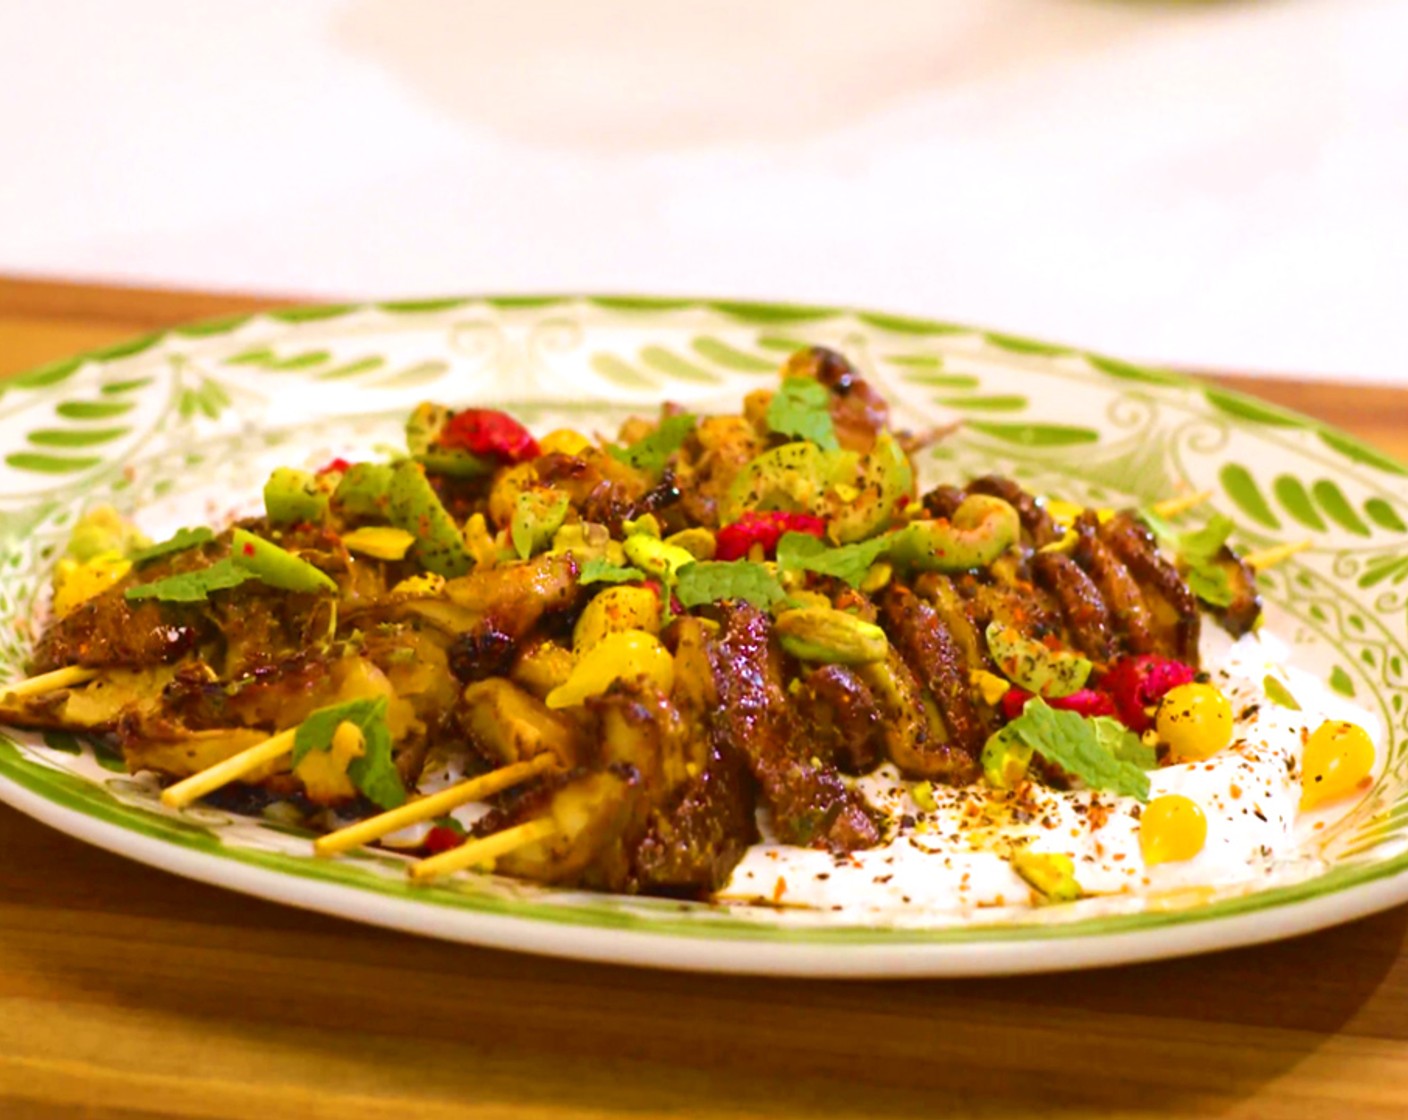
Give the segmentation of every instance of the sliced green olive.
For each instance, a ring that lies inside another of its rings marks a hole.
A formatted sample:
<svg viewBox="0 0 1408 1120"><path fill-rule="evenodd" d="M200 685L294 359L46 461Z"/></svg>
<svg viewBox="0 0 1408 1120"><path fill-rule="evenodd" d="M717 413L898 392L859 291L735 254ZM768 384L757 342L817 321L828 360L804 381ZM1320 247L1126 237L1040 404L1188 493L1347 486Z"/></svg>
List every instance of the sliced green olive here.
<svg viewBox="0 0 1408 1120"><path fill-rule="evenodd" d="M310 472L288 468L277 468L272 473L263 490L266 513L271 525L287 525L302 522L320 523L324 520L329 504L328 494L318 486L316 477Z"/></svg>
<svg viewBox="0 0 1408 1120"><path fill-rule="evenodd" d="M465 575L473 566L473 560L467 549L461 532L445 509L426 477L424 468L420 463L407 460L395 466L387 495L389 521L417 537L412 554L424 569L449 578Z"/></svg>
<svg viewBox="0 0 1408 1120"><path fill-rule="evenodd" d="M919 569L954 572L987 567L1019 539L1021 527L1017 511L1004 500L986 495L969 495L949 519L915 521L897 533L889 554L892 561Z"/></svg>
<svg viewBox="0 0 1408 1120"><path fill-rule="evenodd" d="M1016 630L998 621L992 621L985 630L985 638L994 662L1010 681L1029 692L1050 699L1068 696L1083 688L1094 666L1088 659L1072 651L1051 649L1039 641L1025 637Z"/></svg>

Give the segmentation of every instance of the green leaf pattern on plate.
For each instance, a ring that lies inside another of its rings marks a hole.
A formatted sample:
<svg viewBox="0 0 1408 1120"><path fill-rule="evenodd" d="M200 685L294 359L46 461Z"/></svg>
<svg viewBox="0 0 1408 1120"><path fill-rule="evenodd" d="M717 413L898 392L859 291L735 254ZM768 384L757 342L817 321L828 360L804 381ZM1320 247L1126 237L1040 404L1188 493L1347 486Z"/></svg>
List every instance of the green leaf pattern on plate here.
<svg viewBox="0 0 1408 1120"><path fill-rule="evenodd" d="M0 471L0 672L19 673L50 568L75 513L100 501L173 521L246 478L250 495L273 463L301 461L325 448L393 441L405 412L424 396L509 408L543 431L562 424L611 434L626 415L652 413L667 399L695 411L726 406L769 380L789 351L805 344L842 348L895 403L898 422L917 431L967 418L920 463L925 481L1002 470L1038 490L1082 502L1128 506L1195 489L1214 489L1217 507L1238 520L1237 543L1256 548L1310 536L1313 548L1263 577L1278 628L1336 689L1370 706L1389 727L1389 755L1383 776L1360 807L1332 832L1343 861L1325 876L1249 896L1234 890L1196 915L1242 912L1392 873L1400 868L1375 845L1408 829L1408 681L1408 546L1401 464L1313 421L1160 371L1059 346L911 317L816 307L629 297L531 296L302 308L193 324L36 369L8 383L0 399L6 453ZM410 892L394 855L321 862L308 855L306 839L265 824L197 807L177 815L160 807L153 783L113 773L114 760L80 738L0 737L0 774L57 805L218 858L438 906L677 935L720 935L873 943L880 938L944 941L1071 936L1190 920L1182 911L1119 913L1095 901L1038 921L890 933L813 923L768 911L722 911L651 900L571 895L486 878Z"/></svg>

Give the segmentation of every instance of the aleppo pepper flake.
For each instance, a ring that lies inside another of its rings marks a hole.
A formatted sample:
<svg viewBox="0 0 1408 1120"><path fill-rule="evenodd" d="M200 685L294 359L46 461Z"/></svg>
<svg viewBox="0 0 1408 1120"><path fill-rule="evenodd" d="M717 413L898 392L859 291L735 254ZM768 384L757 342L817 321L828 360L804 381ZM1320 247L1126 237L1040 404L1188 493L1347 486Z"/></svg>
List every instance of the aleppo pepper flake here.
<svg viewBox="0 0 1408 1120"><path fill-rule="evenodd" d="M1154 724L1146 709L1153 707L1174 687L1193 681L1195 674L1192 667L1182 662L1156 655L1141 655L1121 659L1113 664L1097 686L1114 700L1118 718L1132 730L1141 734Z"/></svg>
<svg viewBox="0 0 1408 1120"><path fill-rule="evenodd" d="M339 457L332 460L316 471L316 475L321 476L333 473L346 473L352 464L344 458Z"/></svg>
<svg viewBox="0 0 1408 1120"><path fill-rule="evenodd" d="M445 424L435 441L442 447L466 450L475 455L496 459L505 463L517 463L538 457L541 453L537 442L528 430L515 419L503 412L489 409L468 409L455 413Z"/></svg>
<svg viewBox="0 0 1408 1120"><path fill-rule="evenodd" d="M810 514L773 511L764 513L748 512L737 521L720 529L716 536L715 560L730 561L746 558L754 544L761 545L767 558L773 557L779 540L786 532L797 532L820 538L825 537L826 523L822 518Z"/></svg>

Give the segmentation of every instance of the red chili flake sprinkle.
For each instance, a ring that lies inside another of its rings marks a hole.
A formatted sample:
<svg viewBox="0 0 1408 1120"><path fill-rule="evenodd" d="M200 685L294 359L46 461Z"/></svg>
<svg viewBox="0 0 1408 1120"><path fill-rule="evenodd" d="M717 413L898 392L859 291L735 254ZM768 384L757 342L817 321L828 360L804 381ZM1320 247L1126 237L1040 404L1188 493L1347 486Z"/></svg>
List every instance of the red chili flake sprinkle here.
<svg viewBox="0 0 1408 1120"><path fill-rule="evenodd" d="M516 463L535 458L541 453L537 442L524 426L504 412L488 409L468 409L455 413L442 429L436 441L443 447L462 449L475 454L507 463Z"/></svg>
<svg viewBox="0 0 1408 1120"><path fill-rule="evenodd" d="M778 540L787 532L799 532L819 538L824 536L826 524L822 518L808 514L772 511L747 513L740 520L722 528L717 532L715 559L722 561L732 561L746 557L754 545L760 545L766 558L774 557Z"/></svg>
<svg viewBox="0 0 1408 1120"><path fill-rule="evenodd" d="M432 854L437 854L457 847L464 843L465 837L452 828L444 826L437 826L430 829L425 840L425 848Z"/></svg>
<svg viewBox="0 0 1408 1120"><path fill-rule="evenodd" d="M339 457L334 459L316 471L316 475L320 476L336 472L341 472L345 473L350 467L351 463L344 458Z"/></svg>
<svg viewBox="0 0 1408 1120"><path fill-rule="evenodd" d="M774 902L780 902L787 890L787 884L784 877L779 876L777 880L774 888L772 897Z"/></svg>
<svg viewBox="0 0 1408 1120"><path fill-rule="evenodd" d="M242 550L244 555L251 557L255 555L255 549L254 545L250 543L243 544Z"/></svg>

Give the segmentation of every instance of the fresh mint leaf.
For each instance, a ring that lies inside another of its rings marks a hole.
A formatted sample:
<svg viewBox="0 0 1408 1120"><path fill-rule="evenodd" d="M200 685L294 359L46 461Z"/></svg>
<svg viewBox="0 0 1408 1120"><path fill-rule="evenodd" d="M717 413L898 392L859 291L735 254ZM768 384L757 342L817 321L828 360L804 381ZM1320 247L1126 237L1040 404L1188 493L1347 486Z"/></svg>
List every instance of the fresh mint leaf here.
<svg viewBox="0 0 1408 1120"><path fill-rule="evenodd" d="M210 529L202 527L195 528L181 528L170 538L133 552L130 557L133 564L139 566L159 557L187 550L214 539L215 535Z"/></svg>
<svg viewBox="0 0 1408 1120"><path fill-rule="evenodd" d="M354 785L373 803L384 809L397 807L406 801L406 792L400 773L393 761L391 735L384 719L365 732L364 756L351 760L347 772Z"/></svg>
<svg viewBox="0 0 1408 1120"><path fill-rule="evenodd" d="M697 561L681 567L675 590L681 604L686 608L726 600L744 600L764 611L787 596L769 569L763 565L746 561Z"/></svg>
<svg viewBox="0 0 1408 1120"><path fill-rule="evenodd" d="M578 581L580 585L589 585L595 583L620 583L646 579L645 573L634 567L616 565L602 557L594 557L589 559L582 565Z"/></svg>
<svg viewBox="0 0 1408 1120"><path fill-rule="evenodd" d="M808 562L826 552L827 546L823 540L812 534L790 531L785 533L779 538L776 550L777 561L780 569L786 571L809 570L806 566Z"/></svg>
<svg viewBox="0 0 1408 1120"><path fill-rule="evenodd" d="M294 767L312 750L328 750L338 727L344 722L350 722L359 729L363 738L363 755L351 760L347 768L348 777L360 792L382 808L393 808L404 802L406 794L400 775L392 759L392 745L387 719L387 702L385 697L344 702L315 710L297 728L291 755Z"/></svg>
<svg viewBox="0 0 1408 1120"><path fill-rule="evenodd" d="M1139 517L1148 527L1160 543L1171 547L1175 546L1180 535L1179 531L1169 520L1157 513L1151 508L1141 508L1138 512Z"/></svg>
<svg viewBox="0 0 1408 1120"><path fill-rule="evenodd" d="M830 394L826 387L812 377L786 377L772 398L766 416L770 430L786 436L809 440L825 451L837 451L839 447L829 409Z"/></svg>
<svg viewBox="0 0 1408 1120"><path fill-rule="evenodd" d="M1273 675L1267 674L1263 681L1263 689L1269 700L1282 707L1297 711L1301 710L1301 705L1283 682Z"/></svg>
<svg viewBox="0 0 1408 1120"><path fill-rule="evenodd" d="M1227 516L1217 513L1199 530L1182 534L1178 537L1176 548L1180 556L1191 562L1210 561L1216 557L1228 540L1235 528L1235 523Z"/></svg>
<svg viewBox="0 0 1408 1120"><path fill-rule="evenodd" d="M1009 740L1015 740L1037 752L1050 762L1082 780L1090 788L1134 797L1141 801L1148 801L1149 779L1140 765L1125 758L1119 758L1109 744L1113 739L1111 731L1098 732L1093 721L1073 712L1054 709L1039 697L1028 702L1021 715L1007 724L998 734ZM1130 754L1130 748L1122 747L1123 753Z"/></svg>
<svg viewBox="0 0 1408 1120"><path fill-rule="evenodd" d="M809 571L842 579L852 587L858 587L870 568L888 549L891 543L889 535L877 537L867 541L836 547L829 546L823 541L812 535L792 532L783 535L777 546L778 567L783 571Z"/></svg>
<svg viewBox="0 0 1408 1120"><path fill-rule="evenodd" d="M1229 607L1235 598L1228 572L1220 565L1210 562L1201 562L1188 567L1184 574L1185 581L1198 599L1213 607Z"/></svg>
<svg viewBox="0 0 1408 1120"><path fill-rule="evenodd" d="M152 599L164 602L197 602L206 600L211 592L233 588L257 576L226 557L205 568L171 576L129 588L123 593L128 602Z"/></svg>
<svg viewBox="0 0 1408 1120"><path fill-rule="evenodd" d="M385 720L386 702L384 696L344 702L317 709L308 715L297 728L291 754L292 765L297 766L311 750L329 750L335 730L342 722L351 722L361 730L379 718Z"/></svg>
<svg viewBox="0 0 1408 1120"><path fill-rule="evenodd" d="M1101 747L1107 750L1119 761L1131 763L1144 771L1157 768L1157 755L1155 749L1145 744L1140 737L1118 720L1107 716L1090 717L1090 722Z"/></svg>
<svg viewBox="0 0 1408 1120"><path fill-rule="evenodd" d="M1139 515L1161 543L1175 551L1180 558L1191 564L1213 560L1227 542L1235 528L1235 523L1228 517L1220 513L1214 514L1204 526L1199 529L1185 532L1181 531L1151 509L1142 509Z"/></svg>
<svg viewBox="0 0 1408 1120"><path fill-rule="evenodd" d="M697 425L697 417L687 412L662 419L655 431L625 449L610 444L606 451L619 461L652 474L658 474L663 471L669 459L680 447Z"/></svg>

